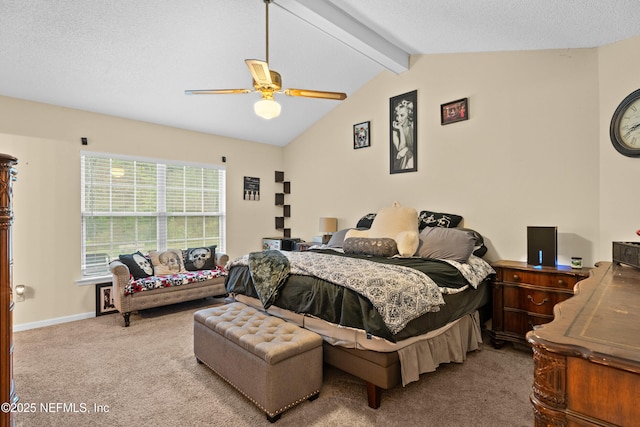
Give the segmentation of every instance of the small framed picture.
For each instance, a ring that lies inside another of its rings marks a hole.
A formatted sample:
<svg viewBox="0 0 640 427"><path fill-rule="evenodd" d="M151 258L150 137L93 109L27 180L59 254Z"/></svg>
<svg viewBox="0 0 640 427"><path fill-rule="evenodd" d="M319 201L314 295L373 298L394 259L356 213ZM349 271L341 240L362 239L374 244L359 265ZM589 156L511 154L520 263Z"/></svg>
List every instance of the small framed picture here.
<svg viewBox="0 0 640 427"><path fill-rule="evenodd" d="M244 176L244 187L243 200L256 201L260 201L260 178L256 177L250 177Z"/></svg>
<svg viewBox="0 0 640 427"><path fill-rule="evenodd" d="M96 285L96 316L100 316L117 312L114 303L114 297L113 293L114 291L112 283L102 283Z"/></svg>
<svg viewBox="0 0 640 427"><path fill-rule="evenodd" d="M370 146L370 121L360 123L353 125L353 135L354 139L353 141L354 145L354 149L362 148Z"/></svg>
<svg viewBox="0 0 640 427"><path fill-rule="evenodd" d="M469 114L468 98L463 98L445 104L441 104L441 125L444 125L461 121L468 120Z"/></svg>

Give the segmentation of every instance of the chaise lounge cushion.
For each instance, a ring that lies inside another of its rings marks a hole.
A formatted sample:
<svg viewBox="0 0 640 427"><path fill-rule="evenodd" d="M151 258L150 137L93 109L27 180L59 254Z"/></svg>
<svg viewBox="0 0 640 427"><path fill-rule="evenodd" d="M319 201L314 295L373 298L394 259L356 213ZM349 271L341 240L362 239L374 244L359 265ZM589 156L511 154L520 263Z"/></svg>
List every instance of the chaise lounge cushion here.
<svg viewBox="0 0 640 427"><path fill-rule="evenodd" d="M179 273L170 275L154 276L136 279L131 277L124 290L124 296L129 295L144 291L169 287L185 285L193 283L202 282L218 277L226 276L227 272L221 267L216 267L211 270L203 270Z"/></svg>

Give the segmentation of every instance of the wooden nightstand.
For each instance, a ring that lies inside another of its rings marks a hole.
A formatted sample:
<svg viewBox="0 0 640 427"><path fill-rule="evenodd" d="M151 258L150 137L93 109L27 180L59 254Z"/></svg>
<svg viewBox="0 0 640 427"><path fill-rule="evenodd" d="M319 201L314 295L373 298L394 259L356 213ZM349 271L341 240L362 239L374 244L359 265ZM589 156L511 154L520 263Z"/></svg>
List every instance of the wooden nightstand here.
<svg viewBox="0 0 640 427"><path fill-rule="evenodd" d="M526 343L525 336L536 325L547 323L554 319L553 308L556 304L573 296L573 290L576 283L589 277L590 268L573 269L568 266L561 266L551 267L530 265L524 262L510 261L499 261L491 265L496 271L496 277L493 283L493 307L492 328L490 333L494 347L499 348L507 341Z"/></svg>

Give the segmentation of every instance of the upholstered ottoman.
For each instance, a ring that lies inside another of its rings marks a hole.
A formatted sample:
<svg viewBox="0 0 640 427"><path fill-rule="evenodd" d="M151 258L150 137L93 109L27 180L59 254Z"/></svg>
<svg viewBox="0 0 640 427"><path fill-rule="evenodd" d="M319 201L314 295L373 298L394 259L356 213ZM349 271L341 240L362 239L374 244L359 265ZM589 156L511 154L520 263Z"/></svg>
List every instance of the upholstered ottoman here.
<svg viewBox="0 0 640 427"><path fill-rule="evenodd" d="M322 383L322 339L319 335L238 302L196 311L194 315L194 351L197 361L206 365L237 389L265 412L269 421L273 422L278 419L283 411L307 399L312 400L318 396Z"/></svg>

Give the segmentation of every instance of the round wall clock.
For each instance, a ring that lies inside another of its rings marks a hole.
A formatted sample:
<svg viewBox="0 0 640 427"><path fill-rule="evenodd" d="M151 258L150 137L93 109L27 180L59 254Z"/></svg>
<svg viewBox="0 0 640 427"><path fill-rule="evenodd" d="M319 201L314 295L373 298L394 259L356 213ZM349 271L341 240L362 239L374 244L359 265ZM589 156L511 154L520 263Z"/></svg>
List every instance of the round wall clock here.
<svg viewBox="0 0 640 427"><path fill-rule="evenodd" d="M631 157L640 157L640 88L627 96L619 105L616 109L612 117L610 128L610 138L615 149L623 155Z"/></svg>

